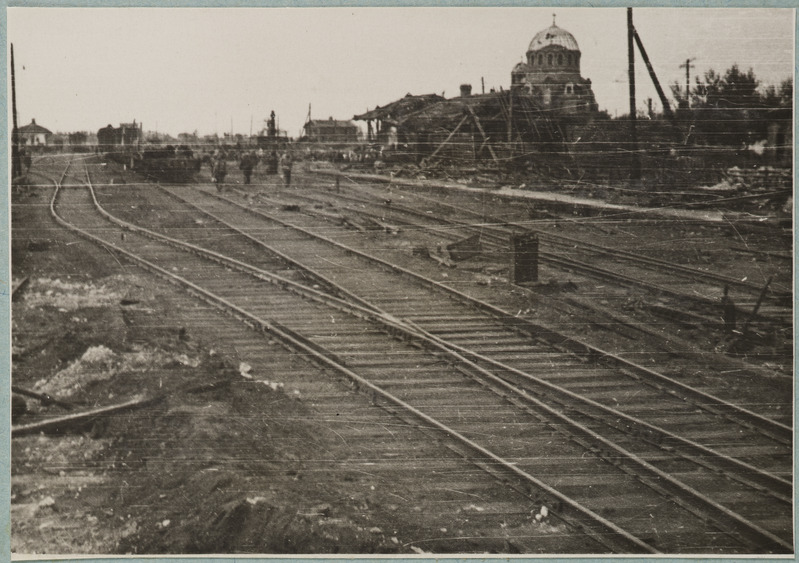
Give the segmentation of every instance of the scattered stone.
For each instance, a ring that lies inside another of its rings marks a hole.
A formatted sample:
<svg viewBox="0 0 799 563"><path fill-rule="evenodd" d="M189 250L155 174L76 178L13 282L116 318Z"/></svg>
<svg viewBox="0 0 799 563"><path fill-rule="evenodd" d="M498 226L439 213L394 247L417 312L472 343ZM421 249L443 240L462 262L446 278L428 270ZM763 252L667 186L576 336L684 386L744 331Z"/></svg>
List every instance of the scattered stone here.
<svg viewBox="0 0 799 563"><path fill-rule="evenodd" d="M44 508L51 507L55 505L55 501L52 496L48 496L40 500L37 504L37 508Z"/></svg>
<svg viewBox="0 0 799 563"><path fill-rule="evenodd" d="M329 517L331 513L332 508L330 504L324 503L326 504L321 504L314 507L310 510L311 515L316 515L320 516Z"/></svg>

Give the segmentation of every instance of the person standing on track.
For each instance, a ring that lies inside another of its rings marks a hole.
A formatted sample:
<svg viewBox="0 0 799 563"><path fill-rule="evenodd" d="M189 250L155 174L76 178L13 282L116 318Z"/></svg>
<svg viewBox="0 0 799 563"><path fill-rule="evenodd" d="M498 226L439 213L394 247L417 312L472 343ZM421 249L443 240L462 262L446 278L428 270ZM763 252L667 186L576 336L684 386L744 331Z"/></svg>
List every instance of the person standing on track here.
<svg viewBox="0 0 799 563"><path fill-rule="evenodd" d="M244 178L244 184L250 184L251 175L256 164L256 157L254 153L248 152L241 156L240 166L239 166L242 171Z"/></svg>
<svg viewBox="0 0 799 563"><path fill-rule="evenodd" d="M277 155L276 151L272 151L268 156L266 160L266 174L271 175L278 173L278 167L279 159Z"/></svg>
<svg viewBox="0 0 799 563"><path fill-rule="evenodd" d="M224 179L227 173L226 162L226 156L223 150L218 150L215 155L215 157L212 162L212 180L216 183L217 189L220 192L224 191Z"/></svg>
<svg viewBox="0 0 799 563"><path fill-rule="evenodd" d="M31 153L23 148L21 150L21 159L26 175L30 169L32 164L32 160Z"/></svg>
<svg viewBox="0 0 799 563"><path fill-rule="evenodd" d="M283 178L284 185L287 187L290 187L291 181L291 177L292 167L293 163L291 155L288 150L283 153L280 159L280 166Z"/></svg>

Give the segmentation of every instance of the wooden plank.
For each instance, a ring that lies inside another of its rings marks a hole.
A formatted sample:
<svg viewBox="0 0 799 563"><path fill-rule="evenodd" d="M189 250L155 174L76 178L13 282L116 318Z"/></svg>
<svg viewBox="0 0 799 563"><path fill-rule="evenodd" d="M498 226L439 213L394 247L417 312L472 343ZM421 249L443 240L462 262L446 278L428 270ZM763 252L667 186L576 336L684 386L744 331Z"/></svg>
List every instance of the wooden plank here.
<svg viewBox="0 0 799 563"><path fill-rule="evenodd" d="M484 145L486 145L493 159L497 165L501 165L491 145L487 144L489 139L484 130L480 122L479 118L471 107L467 105L467 108L473 119L484 140Z"/></svg>
<svg viewBox="0 0 799 563"><path fill-rule="evenodd" d="M89 410L74 414L52 418L42 421L25 425L12 426L11 430L12 438L27 435L50 431L63 431L73 427L83 425L91 421L96 418L110 414L147 406L163 400L164 396L159 397L133 400L118 404Z"/></svg>
<svg viewBox="0 0 799 563"><path fill-rule="evenodd" d="M459 130L464 123L465 123L469 116L464 116L458 124L448 136L436 149L428 158L428 161L432 160L438 153L452 138Z"/></svg>

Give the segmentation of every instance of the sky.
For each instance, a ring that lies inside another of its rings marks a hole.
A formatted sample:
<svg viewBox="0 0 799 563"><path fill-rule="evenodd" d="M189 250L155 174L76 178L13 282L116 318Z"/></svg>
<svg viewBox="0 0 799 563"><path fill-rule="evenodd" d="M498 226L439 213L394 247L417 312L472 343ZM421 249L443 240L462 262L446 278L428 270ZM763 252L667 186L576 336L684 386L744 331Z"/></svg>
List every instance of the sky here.
<svg viewBox="0 0 799 563"><path fill-rule="evenodd" d="M436 93L455 98L461 84L471 84L475 93L508 87L513 66L522 60L534 35L552 24L554 12L558 26L574 34L582 53L581 74L591 80L599 108L618 116L628 112L626 8L101 8L12 7L7 10L7 39L14 47L19 125L35 122L55 132L94 131L106 125L137 120L146 130L174 134L196 131L200 134L258 133L272 109L289 136L298 137L309 113L313 119L347 119L408 94ZM692 59L691 77L711 69L722 73L734 63L744 70L751 68L762 83L776 85L793 75L794 10L777 8L634 8L634 23L664 89L670 97L670 83L685 83L684 61ZM645 108L647 97L661 108L641 57L637 55L636 76L639 109Z"/></svg>

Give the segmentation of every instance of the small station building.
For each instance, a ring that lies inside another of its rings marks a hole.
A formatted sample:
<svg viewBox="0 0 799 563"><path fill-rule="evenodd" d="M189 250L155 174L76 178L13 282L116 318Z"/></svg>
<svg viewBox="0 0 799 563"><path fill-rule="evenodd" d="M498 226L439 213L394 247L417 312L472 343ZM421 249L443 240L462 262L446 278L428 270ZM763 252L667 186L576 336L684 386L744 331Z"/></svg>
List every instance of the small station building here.
<svg viewBox="0 0 799 563"><path fill-rule="evenodd" d="M26 146L33 147L44 147L48 145L53 135L51 131L37 124L34 118L31 123L24 126L18 127L17 132L20 143Z"/></svg>

